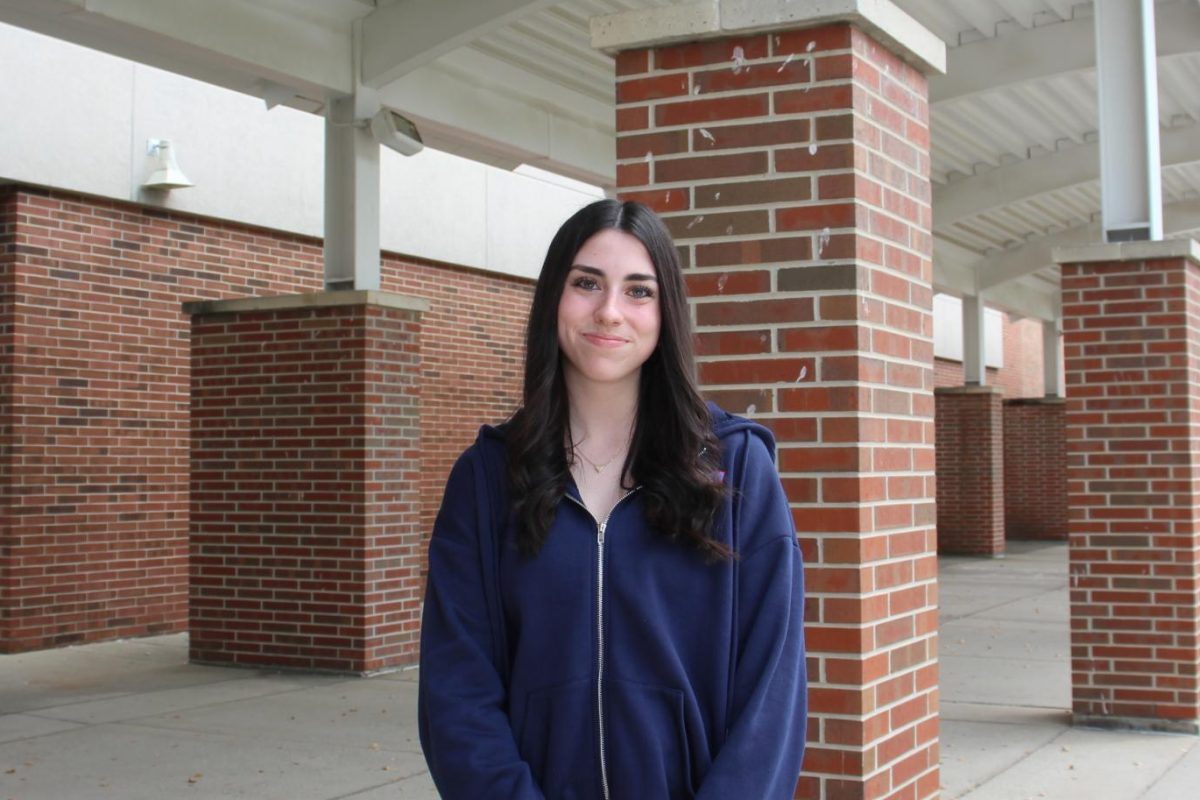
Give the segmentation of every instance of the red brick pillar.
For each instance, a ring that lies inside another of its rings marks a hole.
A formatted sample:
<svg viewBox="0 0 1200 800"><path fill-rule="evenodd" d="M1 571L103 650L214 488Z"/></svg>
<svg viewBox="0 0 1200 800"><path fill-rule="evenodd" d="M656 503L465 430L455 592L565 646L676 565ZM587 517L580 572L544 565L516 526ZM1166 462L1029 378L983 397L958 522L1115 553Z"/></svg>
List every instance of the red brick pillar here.
<svg viewBox="0 0 1200 800"><path fill-rule="evenodd" d="M1004 513L1005 538L1011 539L1067 541L1065 402L1060 397L1011 399L1004 403Z"/></svg>
<svg viewBox="0 0 1200 800"><path fill-rule="evenodd" d="M192 315L191 580L190 605L191 656L194 661L359 672L410 663L417 653L423 535L419 523L419 320L426 301L376 292L345 291L287 297L186 304Z"/></svg>
<svg viewBox="0 0 1200 800"><path fill-rule="evenodd" d="M735 413L753 416L774 428L779 444L779 464L805 555L810 692L809 745L797 796L831 798L935 797L938 787L932 312L927 80L897 39L860 17L812 28L809 4L761 3L776 28L762 33L765 17L749 14L750 35L737 33L738 17L756 3L721 5L720 22L680 44L661 44L680 30L705 30L701 6L625 14L593 23L594 42L617 51L618 186L623 197L648 202L666 216L686 264L698 339L701 381L707 394Z"/></svg>
<svg viewBox="0 0 1200 800"><path fill-rule="evenodd" d="M1190 240L1098 246L1055 252L1061 264L1066 367L1073 708L1077 723L1200 733L1200 507L1197 489L1200 471L1200 245Z"/></svg>
<svg viewBox="0 0 1200 800"><path fill-rule="evenodd" d="M994 556L1005 553L1003 395L999 388L991 386L940 387L936 392L937 524L938 551L943 553Z"/></svg>

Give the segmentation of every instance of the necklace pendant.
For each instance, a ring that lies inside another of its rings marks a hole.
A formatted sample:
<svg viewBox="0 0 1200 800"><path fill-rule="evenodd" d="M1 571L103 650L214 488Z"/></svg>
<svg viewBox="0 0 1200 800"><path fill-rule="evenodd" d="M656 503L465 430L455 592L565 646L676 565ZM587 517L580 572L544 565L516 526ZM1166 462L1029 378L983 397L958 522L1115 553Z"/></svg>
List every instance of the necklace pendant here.
<svg viewBox="0 0 1200 800"><path fill-rule="evenodd" d="M593 468L597 474L600 474L607 465L608 464L602 465L598 465L592 464Z"/></svg>

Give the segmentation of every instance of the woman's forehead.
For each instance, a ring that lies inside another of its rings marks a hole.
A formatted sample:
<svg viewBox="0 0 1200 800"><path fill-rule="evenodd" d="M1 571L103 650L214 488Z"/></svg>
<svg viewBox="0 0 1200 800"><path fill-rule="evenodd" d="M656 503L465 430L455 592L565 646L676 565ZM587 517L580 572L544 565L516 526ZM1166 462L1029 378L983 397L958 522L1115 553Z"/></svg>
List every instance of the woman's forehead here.
<svg viewBox="0 0 1200 800"><path fill-rule="evenodd" d="M583 243L572 262L572 269L590 268L604 275L626 275L631 273L654 279L657 271L649 253L641 241L629 233L615 229L605 229L595 234Z"/></svg>

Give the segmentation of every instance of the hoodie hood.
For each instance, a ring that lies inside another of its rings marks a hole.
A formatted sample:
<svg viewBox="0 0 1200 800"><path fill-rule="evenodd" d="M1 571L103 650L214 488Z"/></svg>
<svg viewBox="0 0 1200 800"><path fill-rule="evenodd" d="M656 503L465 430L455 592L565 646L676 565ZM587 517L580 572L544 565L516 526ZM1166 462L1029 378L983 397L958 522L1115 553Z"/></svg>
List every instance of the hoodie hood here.
<svg viewBox="0 0 1200 800"><path fill-rule="evenodd" d="M775 441L773 433L763 425L743 417L731 414L718 406L710 400L707 404L712 417L714 432L726 447L730 437L739 432L746 431L754 435L762 441L773 459L775 455Z"/></svg>

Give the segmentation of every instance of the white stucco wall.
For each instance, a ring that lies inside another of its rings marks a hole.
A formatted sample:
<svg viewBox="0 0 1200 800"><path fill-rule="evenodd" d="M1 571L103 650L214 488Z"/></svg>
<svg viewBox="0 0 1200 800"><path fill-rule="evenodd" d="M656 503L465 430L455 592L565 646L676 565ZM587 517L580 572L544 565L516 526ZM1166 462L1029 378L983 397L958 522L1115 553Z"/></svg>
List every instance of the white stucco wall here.
<svg viewBox="0 0 1200 800"><path fill-rule="evenodd" d="M4 111L0 132L0 178L153 205L310 236L323 235L323 118L284 107L267 110L261 100L0 23L0 106ZM563 218L604 193L600 189L510 172L429 149L409 159L385 148L381 150L381 245L385 250L528 277L535 277L550 239ZM170 191L162 200L145 194L139 187L154 167L145 147L148 139L170 139L179 165L195 187Z"/></svg>

